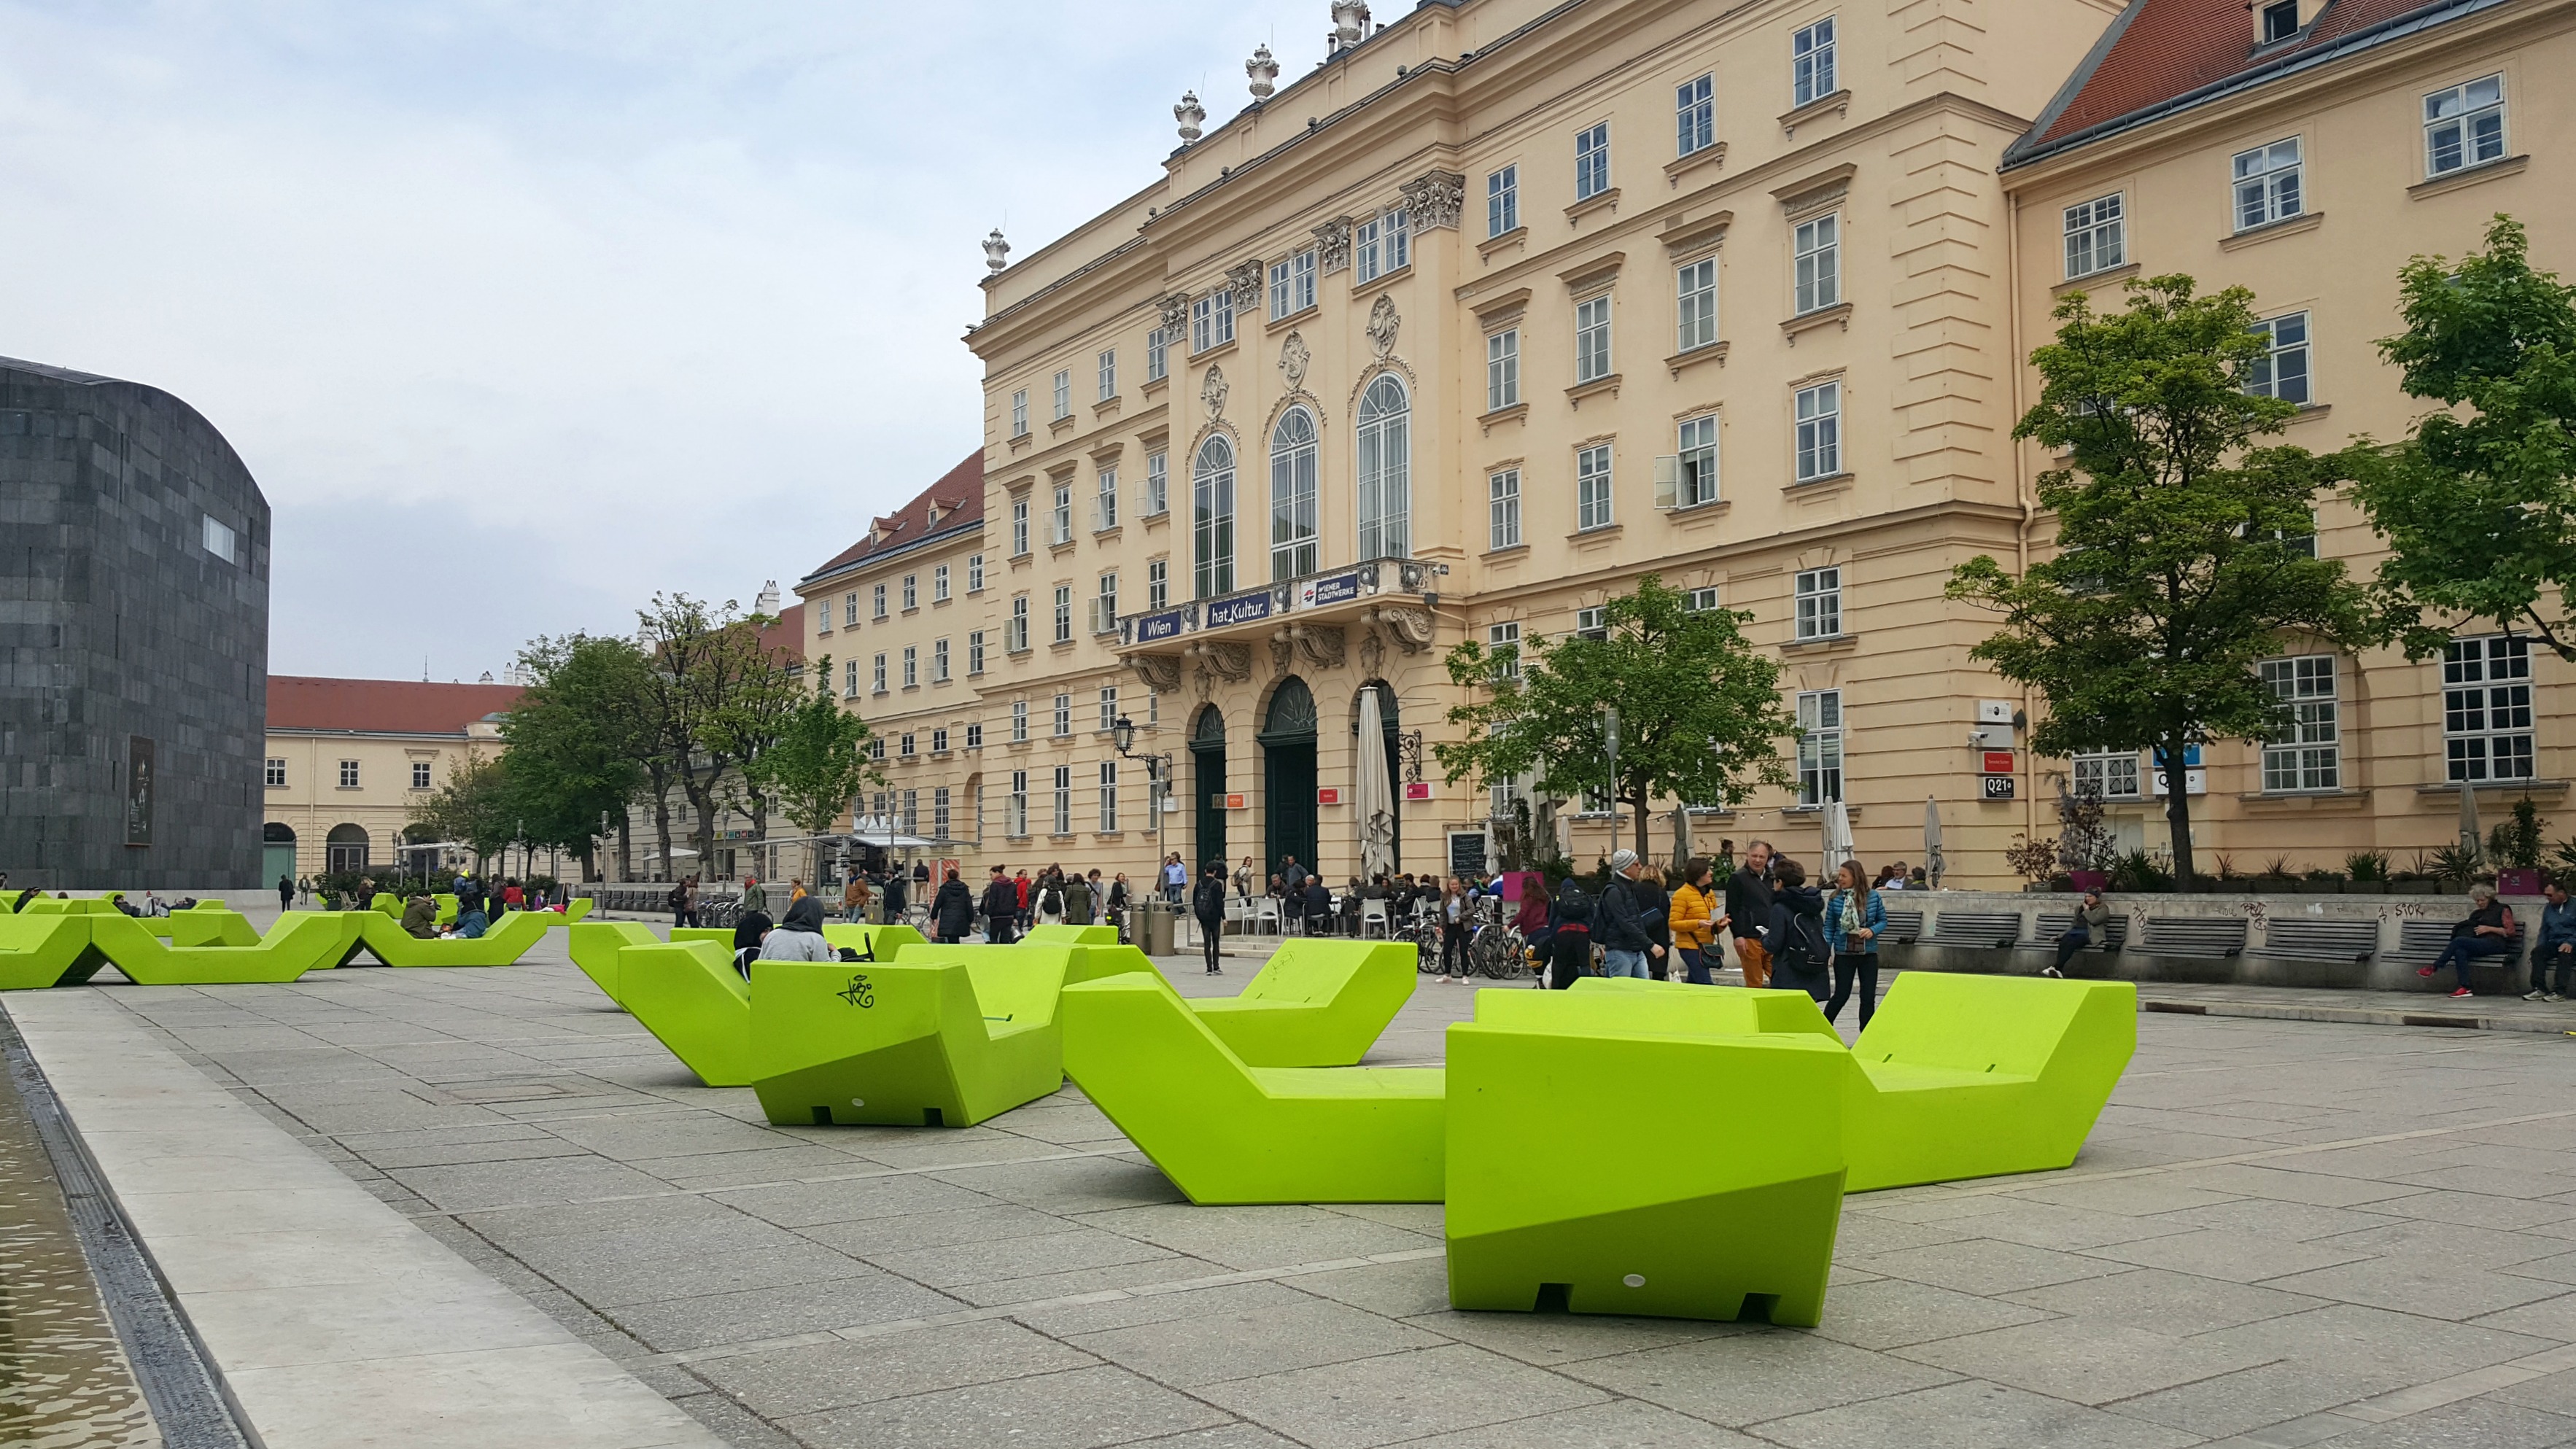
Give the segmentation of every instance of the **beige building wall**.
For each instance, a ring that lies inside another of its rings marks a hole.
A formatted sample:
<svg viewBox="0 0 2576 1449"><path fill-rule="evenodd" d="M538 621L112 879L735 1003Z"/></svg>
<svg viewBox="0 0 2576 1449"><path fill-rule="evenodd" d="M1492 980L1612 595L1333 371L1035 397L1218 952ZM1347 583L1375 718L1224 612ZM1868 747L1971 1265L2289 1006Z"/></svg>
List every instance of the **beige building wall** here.
<svg viewBox="0 0 2576 1449"><path fill-rule="evenodd" d="M2549 177L2575 175L2550 141L2576 127L2560 64L2576 61L2576 6L2556 3L2499 6L2006 171L2017 240L2018 355L2049 338L2057 299L2081 288L2100 309L2117 310L2126 278L2187 272L2207 291L2242 284L2263 316L2306 319L2311 403L2278 439L2324 453L2359 437L2396 440L2429 405L2406 397L2374 342L2399 330L2397 271L2413 254L2475 251L2493 215L2508 212L2528 224L2535 265L2570 271L2576 204ZM2331 788L2267 788L2261 747L2229 742L2205 748L2207 795L2195 803L2195 842L2248 872L2281 856L2298 868L2342 869L2346 853L2384 849L2401 864L2456 837L2460 800L2448 765L2443 662L2411 663L2391 649L2336 656L2340 768ZM2427 180L2425 96L2491 75L2504 77L2506 159ZM2533 779L2492 780L2478 787L2485 820L2499 820L2527 788L2548 813L2562 805L2575 762L2562 727L2565 666L2538 647L2529 651ZM2302 215L2242 231L2232 210L2232 157L2294 137L2301 149ZM2127 263L2069 281L2064 240L2066 208L2114 194L2124 201ZM2381 543L2352 504L2336 498L2320 504L2318 548L2367 578L2382 558ZM2155 847L2165 836L2161 807L2145 801L2112 810L2126 837ZM2055 462L2027 443L2017 459L2025 481ZM2015 405L2036 397L2038 377L2022 369ZM2284 655L2323 652L2323 645L2289 639ZM2063 778L2067 762L2042 762L2046 778ZM2492 624L2462 626L2462 637L2494 634Z"/></svg>
<svg viewBox="0 0 2576 1449"><path fill-rule="evenodd" d="M326 871L333 831L363 831L370 868L389 868L398 862L402 833L413 813L471 753L495 759L503 747L495 725L478 720L459 735L269 730L263 768L266 822L293 830L295 873L299 879ZM277 873L272 867L262 883L273 885Z"/></svg>

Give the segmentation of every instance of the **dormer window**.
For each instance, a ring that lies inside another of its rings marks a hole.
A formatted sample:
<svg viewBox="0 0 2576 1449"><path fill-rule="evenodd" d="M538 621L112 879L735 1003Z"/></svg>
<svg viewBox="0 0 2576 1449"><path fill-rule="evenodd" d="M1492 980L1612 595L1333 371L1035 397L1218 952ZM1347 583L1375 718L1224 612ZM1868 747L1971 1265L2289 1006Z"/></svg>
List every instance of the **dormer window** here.
<svg viewBox="0 0 2576 1449"><path fill-rule="evenodd" d="M2262 6L2259 12L2259 44L2268 45L2294 37L2301 27L2299 0L2275 0Z"/></svg>

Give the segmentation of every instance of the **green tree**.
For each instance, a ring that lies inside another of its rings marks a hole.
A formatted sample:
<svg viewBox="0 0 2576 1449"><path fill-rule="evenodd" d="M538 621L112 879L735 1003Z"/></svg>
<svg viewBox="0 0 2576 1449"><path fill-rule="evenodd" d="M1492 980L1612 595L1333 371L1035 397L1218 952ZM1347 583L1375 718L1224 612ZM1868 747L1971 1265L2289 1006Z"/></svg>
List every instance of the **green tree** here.
<svg viewBox="0 0 2576 1449"><path fill-rule="evenodd" d="M885 783L886 777L867 757L866 748L872 732L858 714L841 709L830 692L830 658L827 654L816 671L814 687L788 715L774 741L747 765L745 774L778 803L784 814L810 838L828 832L864 786ZM817 844L813 879L820 880L821 850Z"/></svg>
<svg viewBox="0 0 2576 1449"><path fill-rule="evenodd" d="M2409 438L2359 473L2354 494L2392 551L2378 571L2379 595L2389 623L2413 658L2438 653L2450 635L2442 619L2492 619L2505 629L2534 632L2563 658L2576 659L2576 471L2576 289L2529 265L2524 227L2499 214L2486 232L2487 251L2458 261L2418 255L2399 273L2404 332L2379 341L2383 356L2400 368L2406 393L2445 405L2417 422Z"/></svg>
<svg viewBox="0 0 2576 1449"><path fill-rule="evenodd" d="M700 869L709 861L727 785L744 764L750 716L777 696L786 661L760 643L759 628L773 620L761 614L743 615L734 601L715 606L682 594L656 595L650 608L639 613L641 640L653 665L647 691L650 714L657 724L658 756L669 780L678 785L697 817L691 837Z"/></svg>
<svg viewBox="0 0 2576 1449"><path fill-rule="evenodd" d="M2057 757L2090 750L2159 749L2173 860L2186 890L2192 877L2186 750L2214 738L2264 739L2280 728L2283 707L2256 670L2293 630L2348 648L2370 641L2366 595L2337 562L2313 557L2313 497L2352 472L2351 454L2318 457L2294 446L2252 447L2296 412L2294 404L2247 391L2246 382L2268 353L2244 288L2198 297L2191 277L2173 274L2129 283L2126 309L2097 316L2079 292L2057 307L2058 337L2032 353L2045 389L2014 432L2071 459L2039 477L2039 502L2057 521L2056 552L2015 579L1987 555L1957 568L1947 592L2000 613L2003 627L1970 652L2008 679L2043 690L2050 710L2033 730L2032 750Z"/></svg>
<svg viewBox="0 0 2576 1449"><path fill-rule="evenodd" d="M605 817L623 831L628 805L645 786L656 726L649 700L651 663L633 642L622 638L576 634L535 640L518 656L532 681L499 725L509 750L502 758L515 808L535 844L570 852L582 862L586 879L598 879L595 843Z"/></svg>
<svg viewBox="0 0 2576 1449"><path fill-rule="evenodd" d="M413 807L411 824L427 830L436 842L461 844L473 852L479 872L485 863L518 837L510 785L501 765L470 746L462 757L451 763L445 783Z"/></svg>
<svg viewBox="0 0 2576 1449"><path fill-rule="evenodd" d="M1648 855L1647 810L1657 797L1707 805L1734 799L1756 784L1792 783L1775 743L1796 730L1779 697L1779 664L1747 643L1739 626L1751 616L1719 609L1691 610L1687 595L1647 574L1632 593L1607 600L1603 637L1530 638L1517 650L1490 651L1471 639L1451 650L1445 662L1453 683L1480 690L1480 700L1451 708L1447 719L1466 728L1468 738L1433 749L1450 782L1472 775L1488 781L1533 775L1539 791L1559 799L1602 788L1634 812L1637 854ZM1602 711L1615 702L1621 713L1616 780L1612 780Z"/></svg>

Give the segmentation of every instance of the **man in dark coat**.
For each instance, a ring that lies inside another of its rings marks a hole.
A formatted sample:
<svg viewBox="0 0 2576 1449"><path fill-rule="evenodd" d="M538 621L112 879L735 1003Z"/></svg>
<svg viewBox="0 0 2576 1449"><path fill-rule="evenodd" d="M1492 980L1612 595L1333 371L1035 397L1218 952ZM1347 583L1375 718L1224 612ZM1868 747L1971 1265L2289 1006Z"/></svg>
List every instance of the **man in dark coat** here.
<svg viewBox="0 0 2576 1449"><path fill-rule="evenodd" d="M958 871L949 869L935 897L932 910L937 939L941 944L959 944L973 928L976 905L970 890L961 880Z"/></svg>
<svg viewBox="0 0 2576 1449"><path fill-rule="evenodd" d="M1774 895L1768 876L1774 849L1766 840L1750 841L1741 867L1729 878L1725 890L1725 901L1746 987L1760 989L1768 984L1768 954L1763 945L1763 933L1770 921Z"/></svg>
<svg viewBox="0 0 2576 1449"><path fill-rule="evenodd" d="M1005 877L1003 866L997 865L991 868L991 876L982 898L981 909L986 921L986 938L993 944L1010 944L1016 941L1020 902L1019 894L1013 882Z"/></svg>
<svg viewBox="0 0 2576 1449"><path fill-rule="evenodd" d="M1192 895L1192 911L1198 925L1205 952L1207 974L1222 974L1219 953L1226 897L1226 884L1222 862L1211 862L1206 866Z"/></svg>

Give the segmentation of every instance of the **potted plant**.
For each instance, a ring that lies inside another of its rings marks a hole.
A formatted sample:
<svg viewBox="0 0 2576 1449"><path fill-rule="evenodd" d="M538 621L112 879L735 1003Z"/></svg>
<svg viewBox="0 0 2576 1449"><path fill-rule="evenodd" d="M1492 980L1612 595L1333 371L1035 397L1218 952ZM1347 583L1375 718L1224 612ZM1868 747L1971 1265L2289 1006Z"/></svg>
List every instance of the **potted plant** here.
<svg viewBox="0 0 2576 1449"><path fill-rule="evenodd" d="M2363 851L2347 855L2346 865L2348 881L2346 893L2366 894L2384 892L2389 888L2391 870L2389 857L2383 852Z"/></svg>
<svg viewBox="0 0 2576 1449"><path fill-rule="evenodd" d="M2111 867L2117 855L2115 836L2106 823L2101 795L2091 789L2072 794L2061 788L2057 808L2064 830L2057 844L2058 861L2064 868L2071 889L2078 891L2102 890L2108 888Z"/></svg>
<svg viewBox="0 0 2576 1449"><path fill-rule="evenodd" d="M2251 882L2252 888L2258 893L2280 894L2289 893L2295 889L2297 878L2287 857L2276 855L2269 860Z"/></svg>
<svg viewBox="0 0 2576 1449"><path fill-rule="evenodd" d="M2026 879L2025 891L2034 892L2046 891L2058 870L2058 843L2053 837L2034 840L2017 834L2005 852L2007 865Z"/></svg>
<svg viewBox="0 0 2576 1449"><path fill-rule="evenodd" d="M2418 850L2413 852L2409 865L2391 871L2387 889L2393 894L2434 894L2439 886L2433 877L2431 859L2425 851Z"/></svg>
<svg viewBox="0 0 2576 1449"><path fill-rule="evenodd" d="M2320 868L2311 868L2297 884L2296 889L2303 894L2341 894L2345 884L2343 878L2330 871Z"/></svg>
<svg viewBox="0 0 2576 1449"><path fill-rule="evenodd" d="M2452 843L2438 847L2431 853L2430 873L2440 895L2464 895L2484 871L2483 853L2476 847L2460 843Z"/></svg>
<svg viewBox="0 0 2576 1449"><path fill-rule="evenodd" d="M2536 803L2527 795L2515 803L2510 819L2497 825L2490 834L2490 854L2497 865L2498 893L2510 895L2537 895L2542 887L2539 872L2542 832Z"/></svg>
<svg viewBox="0 0 2576 1449"><path fill-rule="evenodd" d="M2111 868L2111 890L2145 893L2170 893L2174 884L2172 874L2154 856L2142 850L2119 856Z"/></svg>

